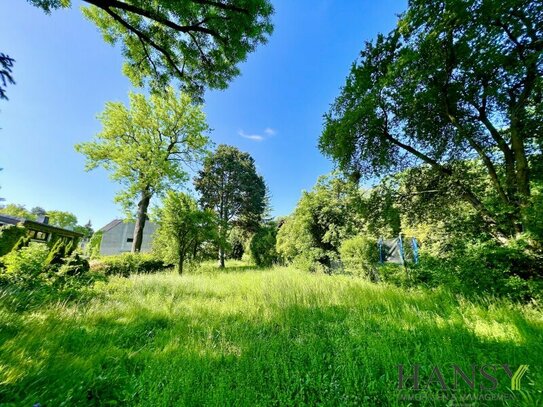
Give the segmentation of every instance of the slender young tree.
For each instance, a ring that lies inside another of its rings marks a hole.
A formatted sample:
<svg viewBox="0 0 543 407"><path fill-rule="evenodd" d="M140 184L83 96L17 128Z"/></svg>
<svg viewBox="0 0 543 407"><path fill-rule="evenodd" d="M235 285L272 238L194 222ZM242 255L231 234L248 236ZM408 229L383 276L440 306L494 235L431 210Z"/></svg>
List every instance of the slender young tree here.
<svg viewBox="0 0 543 407"><path fill-rule="evenodd" d="M163 205L157 212L157 220L158 226L153 243L155 252L166 262L176 264L178 272L182 274L186 263L197 258L200 247L205 242L215 240L216 224L215 214L209 210L200 210L195 199L184 193L180 192L168 191L163 201Z"/></svg>
<svg viewBox="0 0 543 407"><path fill-rule="evenodd" d="M82 0L90 6L82 8L85 16L99 27L106 42L113 44L118 42L122 44L125 61L124 71L135 86L140 86L147 82L155 89L161 90L173 80L180 80L184 90L194 97L201 96L205 87L224 89L230 80L240 74L238 64L246 59L248 54L254 51L257 46L266 42L273 29L271 18L274 9L269 0L171 0L167 1L145 0ZM55 9L71 7L72 0L27 0L48 13Z"/></svg>
<svg viewBox="0 0 543 407"><path fill-rule="evenodd" d="M76 145L76 150L87 157L86 169L91 170L99 166L110 172L110 177L124 186L115 199L120 203L127 214L131 214L137 200L136 221L132 251L137 253L141 248L144 227L150 202L153 196L162 194L167 190L185 183L189 179L188 172L191 166L200 162L207 150L209 140L206 134L208 127L200 105L195 105L187 94L178 94L170 87L163 95L151 95L148 99L144 95L131 93L129 97L131 105L127 108L123 103L108 102L104 111L99 117L103 127L102 131L96 135L95 140Z"/></svg>
<svg viewBox="0 0 543 407"><path fill-rule="evenodd" d="M219 220L219 264L222 269L225 265L225 244L230 228L234 225L238 225L243 228L249 228L260 222L265 211L267 202L266 195L266 186L264 180L256 171L254 160L249 154L240 151L234 147L221 144L214 153L205 158L203 168L195 179L195 188L201 195L200 203L204 208L214 210Z"/></svg>

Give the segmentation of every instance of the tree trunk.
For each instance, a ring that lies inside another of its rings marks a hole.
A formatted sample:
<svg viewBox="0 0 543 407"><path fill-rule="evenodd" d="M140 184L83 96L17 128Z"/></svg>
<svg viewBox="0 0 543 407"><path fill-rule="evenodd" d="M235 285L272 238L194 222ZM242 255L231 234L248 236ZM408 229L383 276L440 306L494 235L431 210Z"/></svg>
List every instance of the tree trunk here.
<svg viewBox="0 0 543 407"><path fill-rule="evenodd" d="M219 248L219 266L221 269L225 268L225 257L224 246L221 244Z"/></svg>
<svg viewBox="0 0 543 407"><path fill-rule="evenodd" d="M134 231L132 249L132 253L140 252L142 244L144 227L146 222L147 212L151 197L151 195L148 189L145 189L141 194L141 198L138 204L137 218Z"/></svg>
<svg viewBox="0 0 543 407"><path fill-rule="evenodd" d="M221 269L225 268L225 248L227 236L226 230L227 231L226 225L222 222L219 225L219 243L218 264Z"/></svg>
<svg viewBox="0 0 543 407"><path fill-rule="evenodd" d="M179 275L182 275L183 273L183 269L185 254L180 252L179 254L178 267L178 271Z"/></svg>

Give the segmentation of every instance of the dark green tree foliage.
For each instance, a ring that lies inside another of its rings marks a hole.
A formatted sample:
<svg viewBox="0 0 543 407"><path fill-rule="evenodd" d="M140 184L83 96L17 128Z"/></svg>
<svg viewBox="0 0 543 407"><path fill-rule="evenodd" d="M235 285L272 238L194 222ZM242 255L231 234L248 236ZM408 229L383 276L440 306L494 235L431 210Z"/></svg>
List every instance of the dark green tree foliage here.
<svg viewBox="0 0 543 407"><path fill-rule="evenodd" d="M186 262L197 259L200 246L207 241L212 241L216 239L216 218L211 210L199 210L196 201L191 196L180 192L168 191L163 203L163 207L158 210L157 217L158 229L154 237L154 243L155 251L166 263L175 264L179 273L182 275Z"/></svg>
<svg viewBox="0 0 543 407"><path fill-rule="evenodd" d="M253 158L248 154L240 151L234 147L224 145L220 145L215 152L205 159L203 168L195 179L196 190L201 194L200 202L203 207L215 211L219 220L219 236L220 242L219 256L220 266L224 267L226 243L230 228L235 225L245 229L255 228L261 221L266 208L267 201L266 196L266 186L262 177L257 174Z"/></svg>
<svg viewBox="0 0 543 407"><path fill-rule="evenodd" d="M38 207L33 207L30 211L31 214L37 217L47 215L47 211L41 207L37 206Z"/></svg>
<svg viewBox="0 0 543 407"><path fill-rule="evenodd" d="M69 255L68 250L69 250L68 245L71 244L65 240L67 239L62 238L58 238L53 245L50 250L45 262L46 265L59 265L63 263L63 258Z"/></svg>
<svg viewBox="0 0 543 407"><path fill-rule="evenodd" d="M231 229L228 238L228 244L229 250L228 257L235 260L241 260L245 251L245 244L248 237L246 232L239 228L235 227Z"/></svg>
<svg viewBox="0 0 543 407"><path fill-rule="evenodd" d="M12 251L13 249L20 241L23 238L27 235L27 231L24 227L16 225L6 225L0 227L0 257L5 255Z"/></svg>
<svg viewBox="0 0 543 407"><path fill-rule="evenodd" d="M6 93L6 87L8 84L13 85L15 84L12 74L12 70L15 60L4 53L0 53L0 99L8 100Z"/></svg>
<svg viewBox="0 0 543 407"><path fill-rule="evenodd" d="M260 267L271 267L278 259L278 255L276 250L277 226L274 222L270 222L261 226L251 239L250 246L251 255L256 265Z"/></svg>
<svg viewBox="0 0 543 407"><path fill-rule="evenodd" d="M532 205L530 180L538 176L530 164L530 157L541 152L543 114L542 103L543 3L526 0L485 1L475 0L411 0L408 10L392 33L366 45L331 110L325 117L325 129L320 139L320 149L336 161L343 170L365 177L380 176L424 163L449 182L456 194L470 204L479 214L488 230L500 241L528 228L523 213ZM483 165L498 207L488 205L473 186L481 183L456 163L477 158Z"/></svg>
<svg viewBox="0 0 543 407"><path fill-rule="evenodd" d="M147 81L153 89L160 90L174 80L180 80L185 90L194 97L202 96L204 88L225 89L230 80L240 74L238 64L246 59L248 54L254 51L258 45L266 42L273 29L271 21L273 7L268 0L162 0L158 2L154 0L83 0L91 6L82 8L84 15L100 29L105 41L112 44L121 42L125 59L124 71L135 86L141 86ZM71 6L71 0L28 0L48 13L55 9Z"/></svg>

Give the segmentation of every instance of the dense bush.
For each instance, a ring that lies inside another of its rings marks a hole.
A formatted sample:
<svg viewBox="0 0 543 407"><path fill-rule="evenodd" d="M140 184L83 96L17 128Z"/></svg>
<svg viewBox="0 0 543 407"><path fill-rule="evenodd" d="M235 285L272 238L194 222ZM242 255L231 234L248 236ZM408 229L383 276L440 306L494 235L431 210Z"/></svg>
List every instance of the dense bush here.
<svg viewBox="0 0 543 407"><path fill-rule="evenodd" d="M18 250L11 251L10 253L3 257L3 262L5 266L5 277L11 280L17 280L21 279L28 280L35 279L39 274L43 272L46 265L46 260L49 253L49 249L45 244L39 243L30 243L29 245Z"/></svg>
<svg viewBox="0 0 543 407"><path fill-rule="evenodd" d="M375 268L379 259L378 252L377 243L374 239L364 236L358 236L344 240L340 248L340 256L344 269L346 273L368 277L375 278Z"/></svg>
<svg viewBox="0 0 543 407"><path fill-rule="evenodd" d="M527 250L525 241L518 239L511 242L507 245L499 245L491 241L475 242L456 242L455 249L450 251L447 256L437 256L422 249L418 265L408 264L406 268L391 264L386 264L379 267L379 273L385 281L402 286L421 286L430 287L445 286L453 292L469 297L489 295L499 297L506 297L515 301L541 301L543 290L543 257L532 250Z"/></svg>
<svg viewBox="0 0 543 407"><path fill-rule="evenodd" d="M127 277L132 274L139 273L151 273L163 270L165 266L164 262L150 254L138 253L124 253L119 255L102 257L90 262L91 271L102 272L106 275L117 275Z"/></svg>
<svg viewBox="0 0 543 407"><path fill-rule="evenodd" d="M26 229L24 227L17 225L6 225L0 227L0 257L8 254L27 233Z"/></svg>
<svg viewBox="0 0 543 407"><path fill-rule="evenodd" d="M11 308L22 310L38 307L47 302L63 301L77 298L81 299L85 289L98 279L102 279L104 275L89 272L89 263L85 258L76 253L64 258L60 264L47 264L49 249L45 243L31 243L26 247L11 252L2 258L6 265L5 269L0 269L0 288L9 300L5 304Z"/></svg>
<svg viewBox="0 0 543 407"><path fill-rule="evenodd" d="M253 236L250 243L250 249L252 258L257 266L264 267L270 267L277 261L278 257L276 246L277 226L274 224L270 224L261 227Z"/></svg>

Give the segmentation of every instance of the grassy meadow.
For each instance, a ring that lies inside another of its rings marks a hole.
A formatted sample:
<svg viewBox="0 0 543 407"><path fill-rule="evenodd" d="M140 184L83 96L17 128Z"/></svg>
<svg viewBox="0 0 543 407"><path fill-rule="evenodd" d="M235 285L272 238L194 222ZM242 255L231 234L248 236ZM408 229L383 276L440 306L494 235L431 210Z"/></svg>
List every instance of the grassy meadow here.
<svg viewBox="0 0 543 407"><path fill-rule="evenodd" d="M369 405L458 405L446 399L462 392L473 394L462 381L459 393L427 394L428 398L410 403L400 398L415 391L398 391L398 365L421 364L421 382L425 384L432 366L439 366L449 384L452 379L451 364L458 364L468 371L472 364L509 364L514 372L521 363L530 365L519 392L510 390L510 378L497 371L498 387L492 394L501 394L506 401L481 401L473 405L541 405L543 385L543 314L536 309L496 300L468 301L444 291L407 290L382 284L378 285L354 278L303 273L289 268L261 270L237 264L220 273L210 266L201 272L181 276L171 273L117 277L96 284L77 300L52 302L21 311L15 309L9 292L0 293L0 405L9 406L74 406L97 405L160 406Z"/></svg>

